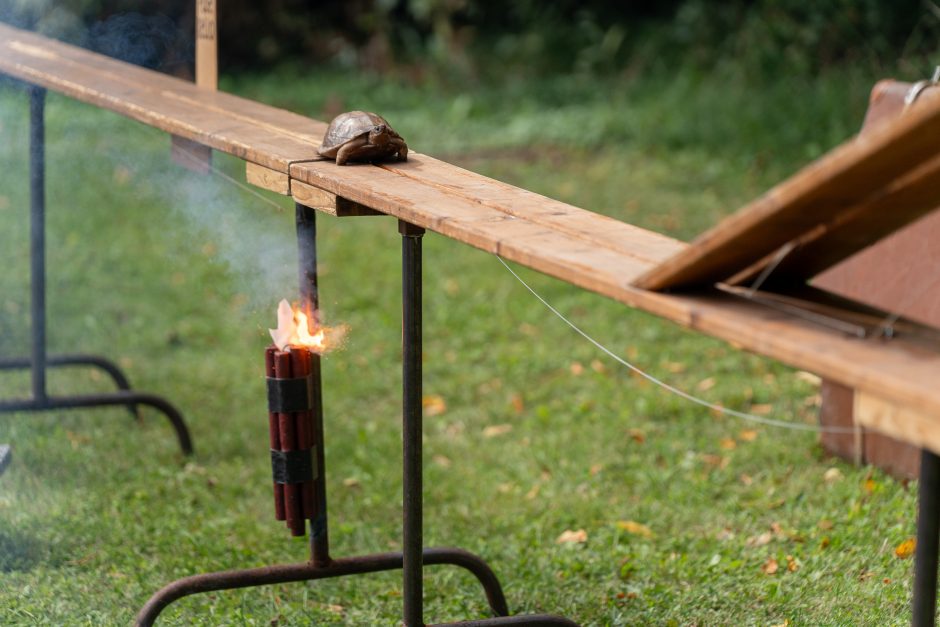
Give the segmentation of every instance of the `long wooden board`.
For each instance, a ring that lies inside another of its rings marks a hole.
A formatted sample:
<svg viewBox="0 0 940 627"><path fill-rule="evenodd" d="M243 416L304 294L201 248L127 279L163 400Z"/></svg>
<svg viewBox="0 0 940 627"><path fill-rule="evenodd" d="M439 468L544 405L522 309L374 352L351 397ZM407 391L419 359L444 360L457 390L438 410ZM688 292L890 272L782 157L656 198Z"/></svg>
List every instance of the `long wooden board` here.
<svg viewBox="0 0 940 627"><path fill-rule="evenodd" d="M918 192L918 203L886 219L879 199L888 190L898 191L912 172L936 156L940 131L940 90L931 90L903 115L843 144L700 236L686 249L639 278L637 286L657 290L715 284L771 255L783 246L825 226L829 248L844 258L866 243L854 224L873 225L893 230L918 218L940 202L940 186L921 187ZM842 226L849 226L843 245L838 238ZM936 172L930 171L929 182L936 182ZM847 213L853 214L851 221L841 218ZM884 235L889 233L874 231L866 235ZM800 257L800 250L794 250L794 258Z"/></svg>
<svg viewBox="0 0 940 627"><path fill-rule="evenodd" d="M265 169L264 181L308 194L323 189L327 197L375 209L593 291L753 351L817 373L924 416L940 416L940 350L903 337L888 342L855 339L726 294L675 295L652 292L633 285L638 278L687 248L684 243L460 169L416 152L406 162L377 166L363 165L341 166L317 159L315 150L326 124L229 94L198 89L189 83L132 66L0 24L0 72L52 89L236 156ZM940 420L933 436L923 436L923 428L909 435L910 441L940 450Z"/></svg>

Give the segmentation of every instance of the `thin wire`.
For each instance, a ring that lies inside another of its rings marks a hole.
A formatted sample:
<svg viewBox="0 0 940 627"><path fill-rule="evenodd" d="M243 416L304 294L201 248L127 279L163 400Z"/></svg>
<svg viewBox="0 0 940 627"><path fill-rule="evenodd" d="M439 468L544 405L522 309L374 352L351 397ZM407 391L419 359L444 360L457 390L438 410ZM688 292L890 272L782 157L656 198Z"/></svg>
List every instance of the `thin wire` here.
<svg viewBox="0 0 940 627"><path fill-rule="evenodd" d="M525 288L553 313L575 331L600 350L619 363L656 385L684 399L717 412L764 425L803 431L835 433L854 433L858 428L846 427L824 427L788 422L737 411L705 400L690 394L671 385L642 370L611 351L574 324L550 304L514 271L499 255L495 255L500 262ZM183 154L193 162L202 165L207 165L210 171L279 210L284 210L281 206L218 169L210 163L206 164L200 159L183 150L176 154ZM771 267L772 270L792 248L788 248Z"/></svg>
<svg viewBox="0 0 940 627"><path fill-rule="evenodd" d="M242 183L211 164L206 162L185 150L181 148L176 154L185 156L191 163L201 166L207 166L210 172L233 184L245 192L250 194L278 210L280 212L284 211L284 207L263 195L251 187Z"/></svg>
<svg viewBox="0 0 940 627"><path fill-rule="evenodd" d="M508 265L499 255L495 255L502 265L537 299L547 308L576 332L600 350L619 363L654 384L684 399L714 411L733 416L748 421L770 426L802 431L833 433L855 433L858 427L826 427L789 422L760 416L727 408L692 395L665 382L648 373L614 353L592 337L568 319L541 296Z"/></svg>

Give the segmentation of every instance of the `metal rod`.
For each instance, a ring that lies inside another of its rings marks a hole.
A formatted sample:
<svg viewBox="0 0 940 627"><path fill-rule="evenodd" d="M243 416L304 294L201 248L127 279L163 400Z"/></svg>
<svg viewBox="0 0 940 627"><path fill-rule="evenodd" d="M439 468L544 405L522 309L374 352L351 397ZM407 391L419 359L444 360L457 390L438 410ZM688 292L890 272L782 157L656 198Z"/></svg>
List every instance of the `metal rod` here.
<svg viewBox="0 0 940 627"><path fill-rule="evenodd" d="M32 85L29 89L30 107L30 131L29 135L30 169L30 216L31 305L32 365L32 391L34 399L46 399L46 326L45 303L45 150L44 107L46 90Z"/></svg>
<svg viewBox="0 0 940 627"><path fill-rule="evenodd" d="M99 369L106 373L120 390L130 391L131 387L128 379L121 369L112 361L102 356L86 354L65 354L61 355L47 355L46 360L47 368L63 366L91 366ZM7 370L32 369L32 362L30 358L17 357L0 359L0 371ZM137 406L129 405L128 409L135 418L140 418Z"/></svg>
<svg viewBox="0 0 940 627"><path fill-rule="evenodd" d="M194 453L190 434L180 413L171 403L159 396L145 393L121 391L117 392L82 395L56 396L46 396L42 398L17 399L0 401L0 413L19 411L46 411L56 409L72 409L102 406L131 406L142 405L149 406L163 413L169 420L174 429L182 451L188 455Z"/></svg>
<svg viewBox="0 0 940 627"><path fill-rule="evenodd" d="M321 371L320 354L311 353L311 372L313 383L313 434L317 473L314 482L314 497L316 504L316 514L311 523L311 536L310 540L311 562L318 567L324 567L330 564L327 505ZM317 261L316 224L316 211L297 202L295 208L298 251L299 289L302 309L307 316L309 323L315 326L319 323L319 307Z"/></svg>
<svg viewBox="0 0 940 627"><path fill-rule="evenodd" d="M313 580L400 569L403 565L403 554L395 552L336 559L327 567L317 567L309 563L269 566L257 568L209 573L182 578L169 584L154 594L139 612L135 624L140 627L150 627L163 609L176 600L190 595L215 591L281 583ZM453 565L466 569L474 575L484 588L490 607L495 614L505 616L508 612L504 595L498 580L489 567L480 557L461 549L442 547L423 550L423 561L429 565Z"/></svg>
<svg viewBox="0 0 940 627"><path fill-rule="evenodd" d="M940 548L940 457L924 448L921 453L921 463L919 485L919 510L918 514L913 597L912 606L912 626L917 627L933 627L935 623L938 568L938 548Z"/></svg>
<svg viewBox="0 0 940 627"><path fill-rule="evenodd" d="M423 623L422 499L422 274L421 243L424 229L399 220L399 230L402 236L403 367L403 620L405 627L422 627Z"/></svg>

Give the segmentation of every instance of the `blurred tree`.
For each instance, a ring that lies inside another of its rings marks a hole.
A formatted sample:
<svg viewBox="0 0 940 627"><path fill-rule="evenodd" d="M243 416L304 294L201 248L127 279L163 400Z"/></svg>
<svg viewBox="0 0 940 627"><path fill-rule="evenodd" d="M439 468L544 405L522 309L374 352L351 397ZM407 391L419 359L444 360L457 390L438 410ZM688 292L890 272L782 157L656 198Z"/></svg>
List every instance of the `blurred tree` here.
<svg viewBox="0 0 940 627"><path fill-rule="evenodd" d="M740 0L662 0L658 2L615 2L608 0L517 0L507 3L502 0L277 0L261 3L246 0L219 0L220 47L223 70L269 67L282 61L321 62L382 72L401 69L461 77L500 72L611 72L631 68L672 68L683 65L707 69L728 60L752 75L772 77L781 73L813 73L832 65L849 62L896 67L896 59L904 57L923 62L937 55L940 38L940 7L929 0ZM154 67L177 72L192 59L193 0L10 0L0 5L0 19Z"/></svg>

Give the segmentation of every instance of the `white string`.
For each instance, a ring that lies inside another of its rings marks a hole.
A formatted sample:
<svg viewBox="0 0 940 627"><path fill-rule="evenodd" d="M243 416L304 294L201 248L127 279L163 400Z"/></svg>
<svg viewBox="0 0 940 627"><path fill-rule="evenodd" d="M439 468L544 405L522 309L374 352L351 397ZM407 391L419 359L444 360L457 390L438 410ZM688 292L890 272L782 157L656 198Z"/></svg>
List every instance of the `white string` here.
<svg viewBox="0 0 940 627"><path fill-rule="evenodd" d="M201 166L207 166L210 172L233 184L245 192L250 194L278 210L283 212L284 208L280 205L251 187L242 183L214 166L211 162L207 163L200 158L190 153L185 149L180 149L176 154L185 156L191 163Z"/></svg>
<svg viewBox="0 0 940 627"><path fill-rule="evenodd" d="M684 399L717 412L761 424L794 430L833 433L854 433L858 429L851 427L825 427L789 422L755 415L728 408L705 400L690 394L671 385L642 370L619 356L604 346L573 323L550 304L514 271L499 255L495 255L502 265L536 298L553 313L581 336L610 357L633 372L660 387ZM210 171L263 201L281 211L283 207L251 188L221 171L211 164L206 164L200 159L182 149L178 154L183 154L193 162L202 165L207 165Z"/></svg>
<svg viewBox="0 0 940 627"><path fill-rule="evenodd" d="M495 255L500 262L528 291L553 313L576 332L600 350L619 363L654 384L686 400L724 414L733 416L755 423L794 430L833 433L853 433L857 431L857 427L827 427L789 422L760 416L727 408L700 398L679 389L659 379L620 357L604 346L568 319L541 296L508 265L499 255Z"/></svg>

